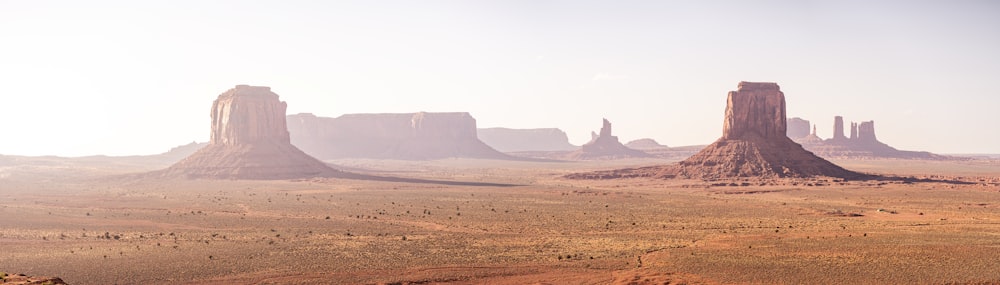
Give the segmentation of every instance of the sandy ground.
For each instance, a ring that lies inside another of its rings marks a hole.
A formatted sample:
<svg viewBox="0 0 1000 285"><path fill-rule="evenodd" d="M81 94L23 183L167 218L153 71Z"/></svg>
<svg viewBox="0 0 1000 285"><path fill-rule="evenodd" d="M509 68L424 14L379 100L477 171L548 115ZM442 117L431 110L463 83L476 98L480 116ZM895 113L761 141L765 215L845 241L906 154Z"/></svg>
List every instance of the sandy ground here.
<svg viewBox="0 0 1000 285"><path fill-rule="evenodd" d="M290 181L215 181L139 180L107 175L147 169L48 168L0 168L0 272L60 277L70 284L309 284L421 283L492 284L923 284L1000 284L1000 162L835 161L851 170L908 175L969 176L973 184L831 182L821 186L712 187L701 181L651 180L578 181L560 178L567 173L670 162L661 160L582 162L514 162L452 159L427 162L356 160L333 161L347 168L381 175L512 184L486 187L322 179Z"/></svg>

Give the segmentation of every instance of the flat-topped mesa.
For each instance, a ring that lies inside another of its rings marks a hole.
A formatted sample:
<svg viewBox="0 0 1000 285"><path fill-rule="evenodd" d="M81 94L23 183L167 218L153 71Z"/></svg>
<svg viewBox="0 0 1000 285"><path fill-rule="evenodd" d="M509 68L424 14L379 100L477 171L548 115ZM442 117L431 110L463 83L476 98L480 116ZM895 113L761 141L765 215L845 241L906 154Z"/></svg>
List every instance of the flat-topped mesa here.
<svg viewBox="0 0 1000 285"><path fill-rule="evenodd" d="M501 152L540 151L572 151L579 147L570 144L567 134L561 130L557 128L523 129L495 128L479 128L477 134L479 139L488 145Z"/></svg>
<svg viewBox="0 0 1000 285"><path fill-rule="evenodd" d="M798 117L794 117L787 120L787 133L786 133L789 138L796 139L802 138L808 136L810 133L810 121Z"/></svg>
<svg viewBox="0 0 1000 285"><path fill-rule="evenodd" d="M435 113L419 112L414 114L411 120L411 127L418 137L437 138L445 137L446 138L464 139L473 140L477 139L477 121L467 112Z"/></svg>
<svg viewBox="0 0 1000 285"><path fill-rule="evenodd" d="M379 114L346 114L335 118L317 117L311 114L301 114L288 116L293 144L310 154L322 159L362 158L421 160L460 157L496 159L519 159L499 152L479 140L477 133L477 121L468 112L419 112L413 113Z"/></svg>
<svg viewBox="0 0 1000 285"><path fill-rule="evenodd" d="M748 139L752 138L763 139L769 139L786 136L787 127L784 95L776 83L760 82L740 82L738 90L729 92L723 130L722 139Z"/></svg>
<svg viewBox="0 0 1000 285"><path fill-rule="evenodd" d="M233 146L242 144L262 142L270 142L289 143L289 134L286 127L285 113L287 106L286 102L279 101L277 94L271 92L270 87L242 85L238 85L221 94L213 103L211 114L212 122L210 140L210 144L217 144Z"/></svg>

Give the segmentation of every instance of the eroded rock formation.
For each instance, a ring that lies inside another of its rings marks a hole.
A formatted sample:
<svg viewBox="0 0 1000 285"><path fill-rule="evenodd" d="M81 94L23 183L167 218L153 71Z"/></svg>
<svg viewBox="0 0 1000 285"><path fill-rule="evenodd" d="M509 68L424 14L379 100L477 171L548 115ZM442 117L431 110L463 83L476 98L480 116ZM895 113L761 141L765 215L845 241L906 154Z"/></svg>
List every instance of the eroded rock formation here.
<svg viewBox="0 0 1000 285"><path fill-rule="evenodd" d="M286 103L279 100L278 95L272 92L269 87L238 85L222 94L213 102L211 113L211 139L208 145L203 147L160 173L167 176L177 176L191 178L230 179L284 179L323 176L340 173L291 145L285 119Z"/></svg>
<svg viewBox="0 0 1000 285"><path fill-rule="evenodd" d="M934 154L928 152L899 150L879 141L875 134L874 121L866 121L861 123L851 122L850 137L844 137L842 133L838 136L838 131L834 132L834 138L825 140L817 138L800 138L794 140L808 150L820 156L830 158L842 158L863 159L878 158L913 159L949 160L962 158ZM844 124L842 116L835 116L835 126Z"/></svg>
<svg viewBox="0 0 1000 285"><path fill-rule="evenodd" d="M661 166L605 172L575 174L567 177L574 178L603 178L626 177L694 178L708 180L751 177L760 178L801 177L822 176L844 178L860 178L865 176L844 169L812 154L801 147L786 136L786 124L784 95L775 83L740 82L737 91L729 91L722 137L693 156L675 165Z"/></svg>
<svg viewBox="0 0 1000 285"><path fill-rule="evenodd" d="M738 91L731 91L728 96L726 113L724 121L722 140L741 139L768 139L786 136L787 121L785 111L785 103L783 94L776 83L740 82Z"/></svg>
<svg viewBox="0 0 1000 285"><path fill-rule="evenodd" d="M793 118L789 118L787 122L787 131L786 135L790 138L795 139L806 137L810 134L810 122L801 118L795 117Z"/></svg>
<svg viewBox="0 0 1000 285"><path fill-rule="evenodd" d="M604 119L600 133L589 142L585 144L578 150L567 155L568 159L615 159L635 157L650 157L652 156L642 151L629 148L622 144L617 137L612 135L612 130L611 123L606 119Z"/></svg>
<svg viewBox="0 0 1000 285"><path fill-rule="evenodd" d="M479 128L477 134L478 138L488 145L501 152L547 151L568 151L577 149L579 147L570 144L566 133L557 128L521 129L497 128Z"/></svg>
<svg viewBox="0 0 1000 285"><path fill-rule="evenodd" d="M461 157L499 159L514 159L514 157L498 152L478 139L475 119L469 114L464 112L444 113L413 113L387 114L347 114L336 118L320 117L310 114L299 114L287 116L292 143L312 155L322 159L356 158L397 159L416 160Z"/></svg>
<svg viewBox="0 0 1000 285"><path fill-rule="evenodd" d="M833 135L832 139L837 140L845 140L846 138L844 135L844 129L843 118L840 116L835 116L834 123Z"/></svg>

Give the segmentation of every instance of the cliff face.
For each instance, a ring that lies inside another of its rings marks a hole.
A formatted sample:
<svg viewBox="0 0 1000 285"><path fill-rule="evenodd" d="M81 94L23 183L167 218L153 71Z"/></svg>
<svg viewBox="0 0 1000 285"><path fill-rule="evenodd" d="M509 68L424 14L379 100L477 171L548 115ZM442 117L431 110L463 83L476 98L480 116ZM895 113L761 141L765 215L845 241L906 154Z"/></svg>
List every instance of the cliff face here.
<svg viewBox="0 0 1000 285"><path fill-rule="evenodd" d="M289 136L285 122L284 113L287 107L286 103L278 100L278 95L272 92L269 87L239 85L219 96L213 103L211 114L212 121L210 143L233 146L246 143L254 143L266 141L281 143L289 143Z"/></svg>
<svg viewBox="0 0 1000 285"><path fill-rule="evenodd" d="M786 137L786 120L784 96L776 83L739 82L738 91L730 91L728 95L727 106L724 123L722 139L734 139L757 138L769 139L779 137Z"/></svg>
<svg viewBox="0 0 1000 285"><path fill-rule="evenodd" d="M340 172L333 169L291 145L284 114L287 104L278 100L278 95L270 91L270 88L244 85L239 85L222 94L214 101L211 111L211 139L208 145L199 149L189 156L158 173L165 176L192 178L225 179L286 179L333 175Z"/></svg>
<svg viewBox="0 0 1000 285"><path fill-rule="evenodd" d="M476 120L465 112L447 113L421 113L383 114L349 114L334 118L318 117L311 114L300 114L288 116L289 128L292 143L308 153L323 159L352 158L404 159L435 159L457 157L508 159L512 158L489 147L477 138Z"/></svg>
<svg viewBox="0 0 1000 285"><path fill-rule="evenodd" d="M493 128L479 128L477 134L478 138L488 145L499 151L504 152L539 151L568 151L577 149L579 147L570 144L566 133L559 129L555 128L525 129Z"/></svg>
<svg viewBox="0 0 1000 285"><path fill-rule="evenodd" d="M795 117L787 119L787 130L786 134L789 138L796 139L803 138L810 135L810 122L801 118Z"/></svg>
<svg viewBox="0 0 1000 285"><path fill-rule="evenodd" d="M567 155L567 159L616 159L634 157L650 157L652 156L644 152L626 147L620 142L617 136L613 136L611 124L607 119L604 119L600 133L589 142L585 144L578 150Z"/></svg>

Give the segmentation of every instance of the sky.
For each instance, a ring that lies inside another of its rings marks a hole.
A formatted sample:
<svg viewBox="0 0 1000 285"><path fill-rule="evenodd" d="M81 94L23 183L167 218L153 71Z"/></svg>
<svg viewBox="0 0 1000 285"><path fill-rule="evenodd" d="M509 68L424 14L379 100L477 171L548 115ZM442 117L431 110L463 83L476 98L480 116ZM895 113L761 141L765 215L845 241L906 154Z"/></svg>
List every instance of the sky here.
<svg viewBox="0 0 1000 285"><path fill-rule="evenodd" d="M288 104L288 114L307 112L330 118L351 113L470 112L480 127L561 128L575 145L585 143L607 117L622 142L648 137L670 146L709 144L721 135L726 96L741 81L777 82L785 94L788 117L802 117L817 125L820 137L831 138L833 117L841 114L847 123L874 120L878 139L899 149L951 153L1000 153L1000 9L1000 1L554 1L542 0L448 1L34 1L0 0L0 155L153 155L193 141L208 142L211 103L218 95L238 84L269 86Z"/></svg>

